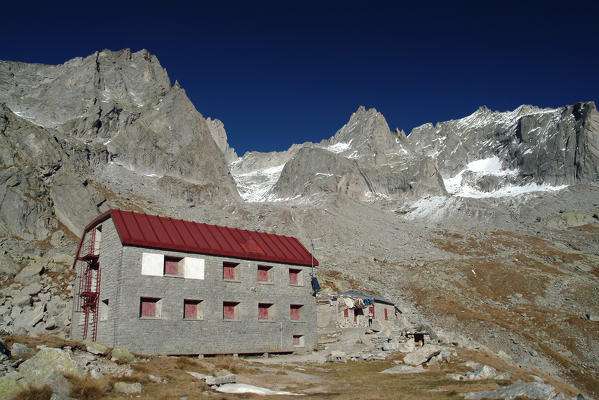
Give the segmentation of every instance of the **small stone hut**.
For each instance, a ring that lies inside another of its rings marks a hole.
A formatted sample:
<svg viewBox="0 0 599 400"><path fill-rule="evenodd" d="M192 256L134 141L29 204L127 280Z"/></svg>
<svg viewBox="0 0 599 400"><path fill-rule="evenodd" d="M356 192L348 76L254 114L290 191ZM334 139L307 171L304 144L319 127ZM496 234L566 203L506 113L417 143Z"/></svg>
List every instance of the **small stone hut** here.
<svg viewBox="0 0 599 400"><path fill-rule="evenodd" d="M335 326L346 327L368 326L368 313L372 312L374 321L378 320L391 322L395 320L400 312L393 302L378 295L359 292L354 290L351 290L333 295L325 295L319 296L317 300L318 316L318 326L322 328Z"/></svg>
<svg viewBox="0 0 599 400"><path fill-rule="evenodd" d="M155 354L233 354L277 352L300 352L315 349L317 344L316 305L311 286L311 266L319 263L296 238L111 209L94 220L85 229L75 259L76 276L71 335L72 339L96 341L109 346L124 347L137 352Z"/></svg>

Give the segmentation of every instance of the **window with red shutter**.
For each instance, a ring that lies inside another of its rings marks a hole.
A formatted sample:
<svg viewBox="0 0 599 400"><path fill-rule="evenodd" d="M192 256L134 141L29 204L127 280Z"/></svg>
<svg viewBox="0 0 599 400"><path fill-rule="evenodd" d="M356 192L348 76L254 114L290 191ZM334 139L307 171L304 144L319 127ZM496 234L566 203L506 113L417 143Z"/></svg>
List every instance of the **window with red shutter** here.
<svg viewBox="0 0 599 400"><path fill-rule="evenodd" d="M158 306L159 299L153 298L140 298L140 317L145 317L158 318L159 314L157 304Z"/></svg>
<svg viewBox="0 0 599 400"><path fill-rule="evenodd" d="M196 300L184 300L184 318L187 319L200 319L201 317L198 311L200 301Z"/></svg>
<svg viewBox="0 0 599 400"><path fill-rule="evenodd" d="M289 269L289 283L292 285L299 285L299 277L301 270L295 269Z"/></svg>
<svg viewBox="0 0 599 400"><path fill-rule="evenodd" d="M224 302L223 305L223 319L228 320L235 320L237 317L236 313L236 309L239 303L235 302Z"/></svg>
<svg viewBox="0 0 599 400"><path fill-rule="evenodd" d="M263 320L268 320L272 318L269 314L269 310L272 305L272 304L263 303L259 303L258 308L258 319Z"/></svg>
<svg viewBox="0 0 599 400"><path fill-rule="evenodd" d="M257 278L258 282L271 282L270 275L270 273L271 267L263 266L259 265L258 268Z"/></svg>
<svg viewBox="0 0 599 400"><path fill-rule="evenodd" d="M348 317L349 315L349 311L348 309L344 309L344 317Z"/></svg>
<svg viewBox="0 0 599 400"><path fill-rule="evenodd" d="M167 275L179 275L179 263L182 259L181 258L173 257L165 257L164 260L164 274Z"/></svg>
<svg viewBox="0 0 599 400"><path fill-rule="evenodd" d="M292 304L291 306L290 304L290 319L296 321L300 320L300 310L302 306L303 305L296 305Z"/></svg>
<svg viewBox="0 0 599 400"><path fill-rule="evenodd" d="M226 280L237 280L237 276L236 271L238 264L225 262L224 264L223 262L223 279Z"/></svg>
<svg viewBox="0 0 599 400"><path fill-rule="evenodd" d="M388 320L388 311L386 307L384 310L384 319L387 320Z"/></svg>
<svg viewBox="0 0 599 400"><path fill-rule="evenodd" d="M296 346L303 346L304 344L303 335L293 335L293 345Z"/></svg>

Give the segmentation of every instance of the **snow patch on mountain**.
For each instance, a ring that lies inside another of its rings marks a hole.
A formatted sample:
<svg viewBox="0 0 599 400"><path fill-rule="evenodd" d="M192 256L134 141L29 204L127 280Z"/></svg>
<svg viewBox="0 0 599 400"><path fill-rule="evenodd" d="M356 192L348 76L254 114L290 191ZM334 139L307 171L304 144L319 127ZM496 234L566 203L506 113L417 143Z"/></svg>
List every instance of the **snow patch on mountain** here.
<svg viewBox="0 0 599 400"><path fill-rule="evenodd" d="M347 150L348 150L351 146L353 139L348 142L341 142L325 147L324 149L334 153L341 153Z"/></svg>
<svg viewBox="0 0 599 400"><path fill-rule="evenodd" d="M285 165L285 164L259 169L245 173L239 174L232 173L234 179L237 185L238 191L243 200L249 202L262 202L267 201L269 192L278 180Z"/></svg>
<svg viewBox="0 0 599 400"><path fill-rule="evenodd" d="M482 178L486 176L503 177L514 177L518 175L518 170L514 169L504 169L501 160L496 156L493 157L472 161L465 168L452 178L444 179L445 187L449 194L459 197L484 198L512 197L534 192L553 191L563 190L568 185L552 186L546 184L530 183L523 185L518 185L506 184L496 190L490 191L482 191L472 186L467 183L473 179L471 177L467 182L464 178L464 174L469 174L475 179Z"/></svg>
<svg viewBox="0 0 599 400"><path fill-rule="evenodd" d="M452 178L444 179L444 183L447 191L451 194L458 195L467 188L466 193L470 193L473 189L468 187L464 182L463 175L468 172L472 172L475 176L480 177L491 175L492 176L513 176L517 175L517 170L513 170L503 169L501 161L496 155L492 157L473 161L468 164L465 169L461 171Z"/></svg>

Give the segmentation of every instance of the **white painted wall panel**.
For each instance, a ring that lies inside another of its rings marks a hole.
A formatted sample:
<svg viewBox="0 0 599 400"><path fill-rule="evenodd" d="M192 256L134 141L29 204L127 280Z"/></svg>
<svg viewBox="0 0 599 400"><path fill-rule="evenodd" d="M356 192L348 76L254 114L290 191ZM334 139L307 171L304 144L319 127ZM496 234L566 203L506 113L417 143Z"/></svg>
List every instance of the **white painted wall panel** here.
<svg viewBox="0 0 599 400"><path fill-rule="evenodd" d="M186 257L183 259L184 277L187 279L198 279L203 280L204 276L205 260L203 259L190 257Z"/></svg>
<svg viewBox="0 0 599 400"><path fill-rule="evenodd" d="M142 253L142 275L159 276L163 276L164 268L164 255L160 254L150 253Z"/></svg>

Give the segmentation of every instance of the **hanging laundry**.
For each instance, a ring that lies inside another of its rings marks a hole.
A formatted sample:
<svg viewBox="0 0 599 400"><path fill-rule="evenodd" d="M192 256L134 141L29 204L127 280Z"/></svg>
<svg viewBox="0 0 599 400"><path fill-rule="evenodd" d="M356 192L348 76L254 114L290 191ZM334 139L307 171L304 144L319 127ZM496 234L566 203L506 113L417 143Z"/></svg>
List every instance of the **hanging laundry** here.
<svg viewBox="0 0 599 400"><path fill-rule="evenodd" d="M321 288L318 281L316 277L313 276L311 279L311 282L313 290L315 293L319 291Z"/></svg>
<svg viewBox="0 0 599 400"><path fill-rule="evenodd" d="M354 301L352 299L348 298L344 298L344 301L347 307L350 308L354 308Z"/></svg>

